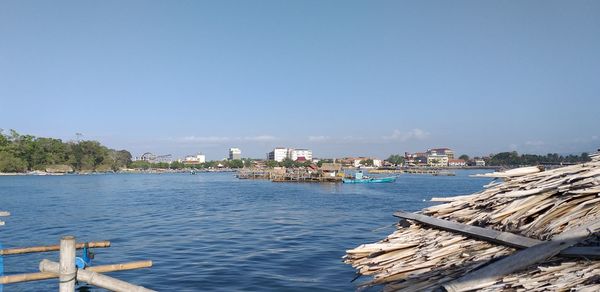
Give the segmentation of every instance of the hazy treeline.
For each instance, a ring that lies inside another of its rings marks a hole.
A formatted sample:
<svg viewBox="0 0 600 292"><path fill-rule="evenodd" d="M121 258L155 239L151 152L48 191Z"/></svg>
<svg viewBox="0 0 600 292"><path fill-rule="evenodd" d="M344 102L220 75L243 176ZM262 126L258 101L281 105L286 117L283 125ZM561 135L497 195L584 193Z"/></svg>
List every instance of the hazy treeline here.
<svg viewBox="0 0 600 292"><path fill-rule="evenodd" d="M22 172L30 170L44 170L48 167L66 166L71 168L76 171L104 171L117 170L126 166L131 163L131 154L125 150L115 150L107 148L96 141L72 141L64 142L60 139L37 137L30 135L22 135L13 130L6 134L0 129L0 172Z"/></svg>
<svg viewBox="0 0 600 292"><path fill-rule="evenodd" d="M581 163L590 161L589 154L584 152L579 155L570 154L565 156L554 153L550 153L546 155L524 154L519 155L516 151L511 152L504 152L496 154L490 157L486 164L492 166L506 166L529 165L550 164L573 163Z"/></svg>

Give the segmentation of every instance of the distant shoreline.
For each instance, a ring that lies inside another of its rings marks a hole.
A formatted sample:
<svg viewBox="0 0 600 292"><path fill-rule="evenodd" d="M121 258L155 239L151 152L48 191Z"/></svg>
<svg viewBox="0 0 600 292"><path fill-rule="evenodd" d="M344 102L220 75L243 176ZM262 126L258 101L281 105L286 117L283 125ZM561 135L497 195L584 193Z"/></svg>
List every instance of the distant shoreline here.
<svg viewBox="0 0 600 292"><path fill-rule="evenodd" d="M19 172L21 173L14 172L10 173L6 173L0 172L0 176L53 176L76 175L91 175L114 174L151 174L174 173L190 173L191 170L174 170L156 169L140 170L129 169L112 172L114 171L83 171L64 173L57 173L41 171ZM195 173L206 172L233 172L238 171L233 169L216 169L214 170L195 170L194 169Z"/></svg>

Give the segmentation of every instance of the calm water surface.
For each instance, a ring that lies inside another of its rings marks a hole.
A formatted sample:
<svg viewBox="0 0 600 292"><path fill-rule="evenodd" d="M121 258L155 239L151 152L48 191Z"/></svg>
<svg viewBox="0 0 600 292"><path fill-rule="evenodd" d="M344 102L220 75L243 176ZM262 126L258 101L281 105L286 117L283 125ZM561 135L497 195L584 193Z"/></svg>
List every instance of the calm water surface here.
<svg viewBox="0 0 600 292"><path fill-rule="evenodd" d="M425 201L431 197L467 194L480 190L490 180L467 177L475 171L458 171L455 177L437 177L425 175L402 175L394 184L369 184L359 185L274 183L258 180L237 180L231 173L173 174L121 174L117 175L0 177L0 210L10 211L6 226L0 227L0 245L11 247L56 244L62 235L73 234L81 241L110 240L113 245L107 249L96 249L95 265L151 259L155 265L150 269L111 273L110 275L160 291L353 291L356 284L350 283L356 272L340 260L345 251L363 243L377 241L393 231L392 225L397 221L391 214L398 209L414 211L433 204ZM4 257L5 274L36 272L39 261L44 258L58 261L58 252ZM3 291L44 291L57 289L57 280L6 285Z"/></svg>

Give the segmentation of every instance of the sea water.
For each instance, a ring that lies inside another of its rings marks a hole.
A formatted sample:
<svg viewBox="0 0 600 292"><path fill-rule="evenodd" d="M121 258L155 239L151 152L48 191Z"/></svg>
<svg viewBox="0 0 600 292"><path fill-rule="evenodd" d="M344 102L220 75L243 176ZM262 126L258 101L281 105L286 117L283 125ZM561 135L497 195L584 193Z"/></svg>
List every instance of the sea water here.
<svg viewBox="0 0 600 292"><path fill-rule="evenodd" d="M341 261L345 251L361 244L380 240L393 231L397 220L392 213L398 209L413 211L432 205L431 197L462 195L478 191L491 180L467 176L480 171L456 171L457 176L401 175L395 183L353 185L306 183L274 183L263 180L237 180L232 173L168 174L124 174L0 177L0 210L10 211L12 216L5 218L6 226L0 226L0 244L5 248L57 244L62 235L75 235L78 241L110 240L111 248L96 249L94 264L99 265L152 259L153 268L109 273L114 277L160 291L353 291L356 287L355 270ZM39 261L45 258L58 261L58 252L4 256L4 274L37 272ZM57 291L58 279L6 285L4 291ZM80 291L102 291L96 288L80 286Z"/></svg>

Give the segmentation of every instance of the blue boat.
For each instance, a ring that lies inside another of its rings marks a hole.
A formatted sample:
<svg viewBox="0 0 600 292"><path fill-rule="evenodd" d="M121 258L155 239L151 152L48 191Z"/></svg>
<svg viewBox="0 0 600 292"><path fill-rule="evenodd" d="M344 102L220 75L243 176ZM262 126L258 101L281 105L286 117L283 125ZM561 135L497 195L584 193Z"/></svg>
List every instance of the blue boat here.
<svg viewBox="0 0 600 292"><path fill-rule="evenodd" d="M363 173L360 171L354 174L354 178L343 178L343 183L357 184L358 183L390 183L395 182L395 181L397 177L395 176L390 177L374 178L363 176Z"/></svg>

